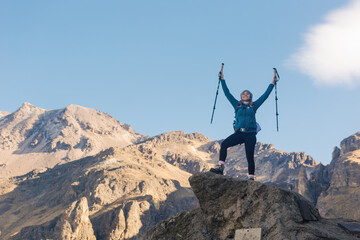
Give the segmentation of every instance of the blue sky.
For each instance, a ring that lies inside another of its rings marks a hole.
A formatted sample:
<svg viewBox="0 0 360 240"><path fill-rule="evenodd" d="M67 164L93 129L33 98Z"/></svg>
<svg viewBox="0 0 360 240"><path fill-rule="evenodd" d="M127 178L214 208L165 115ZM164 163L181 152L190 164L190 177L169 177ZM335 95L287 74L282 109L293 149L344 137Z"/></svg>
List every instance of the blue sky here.
<svg viewBox="0 0 360 240"><path fill-rule="evenodd" d="M0 111L14 112L24 101L45 109L59 109L71 104L94 108L112 115L121 122L129 124L139 133L151 136L170 131L200 132L213 140L223 139L232 133L233 110L220 88L213 125L210 121L221 63L225 62L224 75L231 92L238 98L242 90L250 89L256 98L263 93L272 79L274 66L278 68L281 79L278 84L279 133L276 128L274 91L258 111L257 119L263 129L258 135L258 141L273 144L278 149L285 151L302 151L314 157L317 162L330 163L333 147L339 145L340 141L359 130L360 115L357 106L359 102L360 63L359 38L360 20L357 16L360 1L320 0L289 1L283 0L263 1L52 1L0 1L0 78L1 84Z"/></svg>

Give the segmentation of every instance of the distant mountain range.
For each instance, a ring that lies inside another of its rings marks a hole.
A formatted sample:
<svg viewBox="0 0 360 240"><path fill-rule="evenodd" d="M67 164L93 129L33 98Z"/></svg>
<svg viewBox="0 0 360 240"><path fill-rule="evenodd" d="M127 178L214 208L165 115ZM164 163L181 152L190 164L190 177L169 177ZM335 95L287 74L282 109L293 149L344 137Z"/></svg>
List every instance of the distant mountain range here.
<svg viewBox="0 0 360 240"><path fill-rule="evenodd" d="M62 236L88 236L100 239L142 239L147 229L159 222L181 211L197 207L198 202L189 186L188 178L194 173L205 172L217 162L221 140L213 141L198 133L171 132L152 137L145 136L135 132L129 125L121 123L109 115L96 110L73 105L57 110L45 110L26 103L13 113L0 112L0 238L24 239L28 238L39 239L66 239ZM358 197L359 191L359 132L341 143L341 149L335 149L331 165L320 164L304 153L287 153L276 149L270 144L257 143L255 156L257 180L298 192L316 205L324 216L336 217L355 207L360 208L347 194ZM247 173L247 163L242 145L229 149L225 172L227 176L240 179L245 178ZM352 219L359 219L360 213L353 211ZM79 224L79 219L87 220L86 224ZM342 209L338 207L339 202L343 202Z"/></svg>
<svg viewBox="0 0 360 240"><path fill-rule="evenodd" d="M45 110L34 106L29 103L24 103L18 110L13 113L0 115L0 177L8 177L22 175L32 170L46 167L50 168L60 164L95 154L110 147L123 147L140 141L146 139L146 137L133 131L129 125L123 124L118 121L109 115L96 110L74 105L70 105L65 108L56 110Z"/></svg>

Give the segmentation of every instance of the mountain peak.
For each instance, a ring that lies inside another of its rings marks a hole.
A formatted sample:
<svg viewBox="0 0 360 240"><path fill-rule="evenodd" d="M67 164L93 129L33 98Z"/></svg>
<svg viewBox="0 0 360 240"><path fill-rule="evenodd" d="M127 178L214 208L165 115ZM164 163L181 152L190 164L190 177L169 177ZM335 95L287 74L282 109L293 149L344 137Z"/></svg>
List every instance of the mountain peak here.
<svg viewBox="0 0 360 240"><path fill-rule="evenodd" d="M24 102L20 108L21 109L41 109L28 102Z"/></svg>
<svg viewBox="0 0 360 240"><path fill-rule="evenodd" d="M67 106L66 105L65 109L70 110L85 109L90 109L79 105L73 104L71 104Z"/></svg>
<svg viewBox="0 0 360 240"><path fill-rule="evenodd" d="M10 114L10 112L4 111L0 111L0 118L2 118Z"/></svg>
<svg viewBox="0 0 360 240"><path fill-rule="evenodd" d="M24 102L18 110L14 112L14 114L19 115L25 115L23 116L37 114L44 112L45 110L41 108L35 106L30 103L26 102Z"/></svg>
<svg viewBox="0 0 360 240"><path fill-rule="evenodd" d="M358 132L341 141L340 145L341 149L341 154L346 154L346 153L360 149L360 132Z"/></svg>
<svg viewBox="0 0 360 240"><path fill-rule="evenodd" d="M58 163L66 161L72 161L87 156L95 154L110 147L123 147L137 142L143 139L142 135L135 132L130 126L123 124L114 118L107 114L94 109L72 104L64 108L53 110L45 110L37 107L27 102L26 102L15 112L8 117L0 119L0 150L10 150L16 153L3 160L0 164L5 164L3 168L0 172L0 176L12 176L25 173L36 168L51 167ZM15 163L11 164L11 158L16 159L21 154L29 154L33 154L30 160L20 166ZM50 160L45 161L49 152L53 154Z"/></svg>

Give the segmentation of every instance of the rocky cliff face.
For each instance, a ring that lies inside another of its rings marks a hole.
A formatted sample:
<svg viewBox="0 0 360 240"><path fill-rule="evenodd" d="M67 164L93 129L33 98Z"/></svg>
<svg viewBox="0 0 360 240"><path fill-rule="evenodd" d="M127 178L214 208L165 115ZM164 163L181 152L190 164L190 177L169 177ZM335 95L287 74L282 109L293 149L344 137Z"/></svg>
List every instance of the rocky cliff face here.
<svg viewBox="0 0 360 240"><path fill-rule="evenodd" d="M299 177L298 182L295 190L303 195L318 207L322 216L331 217L339 217L360 220L360 202L357 200L360 199L360 132L359 132L343 140L340 145L341 148L335 147L332 154L332 162L328 165L323 165L321 164L315 167L309 177L302 173Z"/></svg>
<svg viewBox="0 0 360 240"><path fill-rule="evenodd" d="M343 155L350 152L355 151L360 149L360 132L358 132L341 141L340 146L341 147L340 151L340 155Z"/></svg>
<svg viewBox="0 0 360 240"><path fill-rule="evenodd" d="M262 228L262 239L352 239L356 238L356 235L348 232L338 226L338 221L326 220L321 218L316 208L309 202L301 196L293 192L282 190L274 186L266 185L258 182L238 180L209 173L205 174L195 174L190 179L191 186L195 194L199 201L200 208L181 213L159 224L148 232L145 239L163 240L178 239L194 239L201 240L234 239L234 234L236 229L248 228Z"/></svg>
<svg viewBox="0 0 360 240"><path fill-rule="evenodd" d="M360 195L360 132L359 132L343 140L340 145L341 149L335 148L333 154L333 158L328 168L329 175L328 188L322 192L318 199L317 207L318 207L322 215L329 217L340 217L360 220L360 201L359 203Z"/></svg>
<svg viewBox="0 0 360 240"><path fill-rule="evenodd" d="M27 227L23 228L20 234L14 236L12 239L55 239L74 240L79 239L96 240L93 230L92 225L89 218L89 212L87 199L84 197L77 201L72 203L61 215L50 222L41 226Z"/></svg>
<svg viewBox="0 0 360 240"><path fill-rule="evenodd" d="M295 191L299 193L314 204L315 205L317 204L319 196L320 196L322 192L326 191L329 187L330 183L330 174L329 169L327 165L320 164L315 167L315 168L309 176L305 172L301 171L299 175L298 181L294 190Z"/></svg>
<svg viewBox="0 0 360 240"><path fill-rule="evenodd" d="M18 110L13 113L0 118L0 164L1 168L0 177L10 177L24 174L36 168L52 167L59 164L95 154L102 150L112 147L122 147L145 139L145 137L133 131L130 126L119 122L115 119L108 115L99 111L75 105L70 105L65 108L57 110L45 110L32 105L28 103L24 103ZM22 164L18 164L21 160Z"/></svg>

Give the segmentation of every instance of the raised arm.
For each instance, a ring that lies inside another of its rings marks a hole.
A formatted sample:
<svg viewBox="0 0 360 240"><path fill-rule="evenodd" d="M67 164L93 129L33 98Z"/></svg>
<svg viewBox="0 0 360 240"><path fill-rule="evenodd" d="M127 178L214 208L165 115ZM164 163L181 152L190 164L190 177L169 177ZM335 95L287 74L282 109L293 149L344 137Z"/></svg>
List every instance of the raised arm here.
<svg viewBox="0 0 360 240"><path fill-rule="evenodd" d="M264 94L261 96L255 101L254 100L254 105L255 111L261 106L268 97L273 89L275 84L278 80L276 74L274 74L274 77L271 83L268 87Z"/></svg>
<svg viewBox="0 0 360 240"><path fill-rule="evenodd" d="M231 104L234 107L235 111L239 102L238 100L234 98L232 94L230 92L228 88L224 79L221 79L221 83L222 87L223 90L225 95Z"/></svg>
<svg viewBox="0 0 360 240"><path fill-rule="evenodd" d="M228 88L224 79L223 71L223 67L219 73L219 78L221 82L222 87L225 95L231 104L234 108L235 111L237 107L237 106L239 102L240 101L236 100L230 92Z"/></svg>

